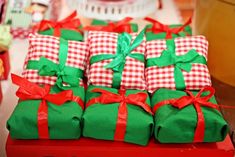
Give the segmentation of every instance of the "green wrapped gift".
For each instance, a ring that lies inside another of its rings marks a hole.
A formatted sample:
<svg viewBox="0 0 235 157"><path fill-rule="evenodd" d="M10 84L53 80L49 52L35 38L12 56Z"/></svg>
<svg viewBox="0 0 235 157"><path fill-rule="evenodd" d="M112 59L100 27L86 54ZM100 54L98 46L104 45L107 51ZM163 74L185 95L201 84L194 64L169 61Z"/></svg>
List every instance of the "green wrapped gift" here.
<svg viewBox="0 0 235 157"><path fill-rule="evenodd" d="M77 14L76 11L64 19L60 21L56 22L47 20L42 20L39 26L38 33L44 35L49 35L59 37L65 38L63 39L67 40L72 40L79 41L83 41L83 31L81 30L81 26L82 27L79 19L75 17L77 16Z"/></svg>
<svg viewBox="0 0 235 157"><path fill-rule="evenodd" d="M86 109L83 116L84 125L83 132L83 136L98 139L110 140L121 141L143 145L147 145L148 141L151 136L153 125L153 121L149 97L146 91L136 90L118 90L113 88L94 86L89 86L87 91L86 100Z"/></svg>
<svg viewBox="0 0 235 157"><path fill-rule="evenodd" d="M20 99L14 111L11 116L7 122L7 127L10 133L10 136L15 139L78 139L81 134L81 121L83 110L84 88L78 87L69 88L70 90L61 91L58 87L54 86L52 87L48 85L41 87L35 84L30 82L25 79L15 75L12 76L13 83L19 85L20 87L16 93L16 94Z"/></svg>
<svg viewBox="0 0 235 157"><path fill-rule="evenodd" d="M129 22L133 19L129 17L127 17L122 20L114 23L115 22L109 22L101 20L98 20L96 19L92 21L91 26L88 26L84 28L84 30L93 31L104 31L108 32L125 33L123 32L129 33L138 32L138 25L135 23L131 23Z"/></svg>
<svg viewBox="0 0 235 157"><path fill-rule="evenodd" d="M153 108L153 112L155 113L154 120L155 122L154 135L157 140L162 143L182 143L205 142L212 142L223 141L229 130L228 126L226 122L219 111L219 106L218 106L214 96L213 97L215 90L211 87L207 86L198 92L192 91L194 92L187 91L171 90L162 88L155 92L152 97L151 101Z"/></svg>
<svg viewBox="0 0 235 157"><path fill-rule="evenodd" d="M159 39L173 39L179 37L191 36L192 34L192 30L190 26L189 25L191 22L191 18L183 25L181 24L165 25L161 23L156 20L147 17L147 18L144 19L146 20L152 23L152 24L147 25L146 34L146 40L149 41Z"/></svg>

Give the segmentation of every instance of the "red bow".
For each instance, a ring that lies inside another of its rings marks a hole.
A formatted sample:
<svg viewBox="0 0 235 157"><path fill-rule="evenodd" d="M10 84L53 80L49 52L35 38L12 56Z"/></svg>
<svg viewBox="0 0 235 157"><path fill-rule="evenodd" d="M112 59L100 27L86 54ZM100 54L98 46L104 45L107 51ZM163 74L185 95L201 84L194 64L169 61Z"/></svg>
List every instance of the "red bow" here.
<svg viewBox="0 0 235 157"><path fill-rule="evenodd" d="M80 32L82 34L81 30L79 30L79 26L81 25L80 21L77 17L76 19L77 13L75 10L73 13L64 19L60 21L57 22L53 21L46 20L42 20L39 26L39 31L44 31L50 29L50 28L54 28L54 36L59 37L60 37L61 34L60 29L65 28L63 29L68 29Z"/></svg>
<svg viewBox="0 0 235 157"><path fill-rule="evenodd" d="M42 100L42 101L39 106L38 113L38 130L39 138L42 139L48 139L49 137L48 124L48 109L47 102L50 102L56 105L62 105L66 102L69 101L74 101L78 103L81 107L83 110L83 102L80 98L73 95L73 91L71 90L62 91L62 92L55 94L50 94L50 85L45 85L45 87L44 88L37 85L29 81L14 74L11 75L12 79L12 82L17 85L19 86L19 88L16 93L17 96L22 100Z"/></svg>
<svg viewBox="0 0 235 157"><path fill-rule="evenodd" d="M166 39L170 39L172 38L172 34L177 34L182 31L183 31L184 28L192 22L192 20L190 17L189 19L185 24L177 28L171 28L167 25L165 25L156 20L152 19L153 18L146 17L145 20L151 22L153 24L152 28L147 29L147 31L150 31L156 34L159 33L166 32Z"/></svg>
<svg viewBox="0 0 235 157"><path fill-rule="evenodd" d="M110 22L109 21L108 25L104 26L90 26L84 27L84 30L91 31L102 31L111 32L122 33L124 32L131 33L133 32L131 26L131 24L129 22L133 19L129 17L127 17L122 20L116 23Z"/></svg>
<svg viewBox="0 0 235 157"><path fill-rule="evenodd" d="M125 90L119 90L119 94L115 94L105 90L96 88L97 89L93 89L92 92L98 92L102 94L98 97L91 99L86 105L86 107L88 107L97 103L105 104L109 105L113 103L120 103L120 105L118 111L118 116L115 133L114 136L114 140L119 141L123 141L125 136L127 119L128 114L127 109L127 104L135 105L140 107L142 108L148 113L152 115L151 108L148 104L145 103L146 100L148 95L145 93L129 94L131 95L125 96Z"/></svg>
<svg viewBox="0 0 235 157"><path fill-rule="evenodd" d="M179 109L182 109L187 106L192 105L193 105L197 113L197 118L198 118L197 122L197 126L195 130L194 138L194 142L203 142L204 138L205 130L205 122L202 110L201 111L201 106L202 106L215 109L219 111L219 105L208 102L210 98L214 95L215 91L214 88L207 86L200 90L196 96L193 95L190 91L186 91L186 94L187 92L188 96L182 96L181 98L175 99L171 99L162 101L154 105L153 109L154 115L158 109L163 106L168 104L173 106ZM205 96L202 96L202 93L207 91L209 94Z"/></svg>

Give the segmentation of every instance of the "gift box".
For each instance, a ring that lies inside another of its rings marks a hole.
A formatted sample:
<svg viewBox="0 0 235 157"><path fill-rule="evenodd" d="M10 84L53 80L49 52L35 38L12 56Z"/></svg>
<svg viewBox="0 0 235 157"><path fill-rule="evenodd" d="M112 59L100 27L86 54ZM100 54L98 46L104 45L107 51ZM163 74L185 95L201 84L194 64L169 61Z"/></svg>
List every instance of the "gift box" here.
<svg viewBox="0 0 235 157"><path fill-rule="evenodd" d="M66 40L59 38L51 36L47 36L36 34L30 34L29 39L29 51L26 58L25 63L23 74L23 77L27 79L32 82L39 84L47 84L52 85L56 84L60 87L67 86L76 86L84 84L82 81L83 73L87 59L87 42L81 42Z"/></svg>
<svg viewBox="0 0 235 157"><path fill-rule="evenodd" d="M77 13L76 11L64 19L60 21L56 22L47 20L42 20L40 24L38 29L38 33L44 35L52 35L57 37L61 37L67 40L83 41L83 31L81 30L81 26L82 27L79 19L77 17L76 19Z"/></svg>
<svg viewBox="0 0 235 157"><path fill-rule="evenodd" d="M146 91L136 90L126 90L122 89L118 90L113 88L94 86L89 86L87 91L86 98L86 109L83 116L83 136L98 139L110 140L121 141L143 145L147 145L148 141L151 136L153 125L153 121L149 97Z"/></svg>
<svg viewBox="0 0 235 157"><path fill-rule="evenodd" d="M151 103L153 107L153 112L155 113L154 120L155 122L154 135L157 140L162 143L184 143L207 142L214 142L223 141L227 134L229 129L227 123L223 118L219 110L219 106L216 101L214 96L215 90L210 86L202 88L199 92L193 91L184 91L165 89L160 89L154 93L151 99Z"/></svg>
<svg viewBox="0 0 235 157"><path fill-rule="evenodd" d="M208 43L204 36L195 36L191 37L184 37L172 39L164 40L155 40L147 42L146 51L146 68L145 72L148 91L151 93L160 88L179 89L198 90L205 86L211 86L211 81L209 72L207 66L207 57Z"/></svg>
<svg viewBox="0 0 235 157"><path fill-rule="evenodd" d="M98 20L96 19L92 21L91 26L88 26L84 28L84 30L91 31L100 31L111 32L122 33L124 32L129 33L138 32L138 25L134 23L130 23L130 21L133 19L129 17L127 17L122 20L114 23L115 22L109 22L101 20Z"/></svg>
<svg viewBox="0 0 235 157"><path fill-rule="evenodd" d="M181 24L165 25L156 20L148 17L144 19L152 23L152 24L147 25L146 34L146 40L148 41L160 39L173 39L179 37L191 36L192 34L192 30L190 26L189 25L191 22L191 18L184 24L183 25Z"/></svg>
<svg viewBox="0 0 235 157"><path fill-rule="evenodd" d="M122 34L106 32L93 31L89 32L88 39L89 42L90 62L88 78L88 83L93 85L111 87L116 88L135 89L144 90L146 89L144 73L145 63L145 56L144 58L145 51L145 47L144 30L139 34L134 34L122 33Z"/></svg>
<svg viewBox="0 0 235 157"><path fill-rule="evenodd" d="M7 122L7 127L9 131L12 138L17 139L78 139L81 134L81 121L83 110L84 88L80 87L73 87L63 91L56 86L45 85L44 87L41 87L20 77L16 75L12 75L12 82L20 87L16 93L16 94L20 99L14 111L11 116Z"/></svg>
<svg viewBox="0 0 235 157"><path fill-rule="evenodd" d="M8 77L10 70L10 64L9 51L5 51L1 53L0 54L0 58L2 61L2 65L4 70L1 76L1 80L7 80L8 78Z"/></svg>

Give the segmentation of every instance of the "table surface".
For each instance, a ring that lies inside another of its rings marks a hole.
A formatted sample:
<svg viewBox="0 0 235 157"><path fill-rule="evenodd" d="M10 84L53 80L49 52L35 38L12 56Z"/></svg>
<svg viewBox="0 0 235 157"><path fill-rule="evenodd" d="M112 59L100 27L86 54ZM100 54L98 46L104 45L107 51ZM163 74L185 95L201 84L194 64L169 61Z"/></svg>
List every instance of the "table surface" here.
<svg viewBox="0 0 235 157"><path fill-rule="evenodd" d="M106 156L113 157L127 156L130 157L144 157L148 156L149 157L158 155L158 157L164 156L165 157L177 157L177 156L181 157L188 156L193 157L197 157L203 154L203 156L209 155L215 157L234 157L234 148L230 139L228 135L223 142L212 143L190 144L160 144L153 140L152 138L147 146L142 146L120 142L97 140L83 137L78 140L13 140L8 136L6 148L7 153L8 157L20 156L28 157L32 156L36 157L51 156L75 156L79 155L79 157L93 157L91 156L100 157Z"/></svg>

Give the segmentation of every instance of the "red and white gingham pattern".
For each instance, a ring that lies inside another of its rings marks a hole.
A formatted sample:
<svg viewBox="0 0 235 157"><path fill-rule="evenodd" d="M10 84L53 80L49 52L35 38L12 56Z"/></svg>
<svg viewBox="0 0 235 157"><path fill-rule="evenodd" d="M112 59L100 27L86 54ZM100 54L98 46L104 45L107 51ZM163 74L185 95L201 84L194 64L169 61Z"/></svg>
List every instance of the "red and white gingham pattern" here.
<svg viewBox="0 0 235 157"><path fill-rule="evenodd" d="M32 82L40 84L47 84L54 85L56 81L56 77L54 76L39 76L38 74L38 70L25 69L29 60L38 60L43 56L57 64L59 63L58 52L59 54L59 38L51 36L47 36L36 34L30 34L29 37L29 51L25 61L24 68L24 70L22 74L24 78L25 78ZM85 70L85 66L87 58L88 53L88 46L86 42L68 41L68 54L66 62L66 66L68 66L78 68L82 70Z"/></svg>
<svg viewBox="0 0 235 157"><path fill-rule="evenodd" d="M144 74L144 70L145 66L144 63L127 56L125 66L122 75L121 87L119 88L132 89L136 89L145 90L146 86ZM89 44L89 48L91 57L94 56L102 54L114 54L116 53L117 45L118 34L116 33L104 32L94 31L90 31L89 34L88 38ZM91 84L101 86L112 87L113 73L112 69L107 69L103 67L112 61L112 59L108 59L110 60L106 60L99 62L95 63L91 65L90 66L88 77L88 83ZM131 53L138 53L145 54L145 38L144 41ZM133 40L137 35L138 34L134 33L133 32L132 36Z"/></svg>
<svg viewBox="0 0 235 157"><path fill-rule="evenodd" d="M10 31L13 37L13 38L26 39L29 35L29 34L34 32L32 29L28 28L11 28L11 31Z"/></svg>
<svg viewBox="0 0 235 157"><path fill-rule="evenodd" d="M150 93L152 93L156 90L160 88L164 88L175 89L174 70L174 66L170 66L164 67L161 68L156 66L151 66L153 67L146 68L145 72L147 88ZM207 66L202 64L194 63L190 72L182 71L183 73L186 86L186 89L191 90L196 90L200 89L205 86L211 86L211 81L209 72ZM191 37L177 38L175 40L176 51L176 55L182 55L186 54L189 50L194 49L201 55L203 55L207 60L208 43L204 36L195 36ZM146 57L147 61L151 58L160 57L163 50L167 48L165 40L153 40L155 41L151 41L147 42L146 47Z"/></svg>

